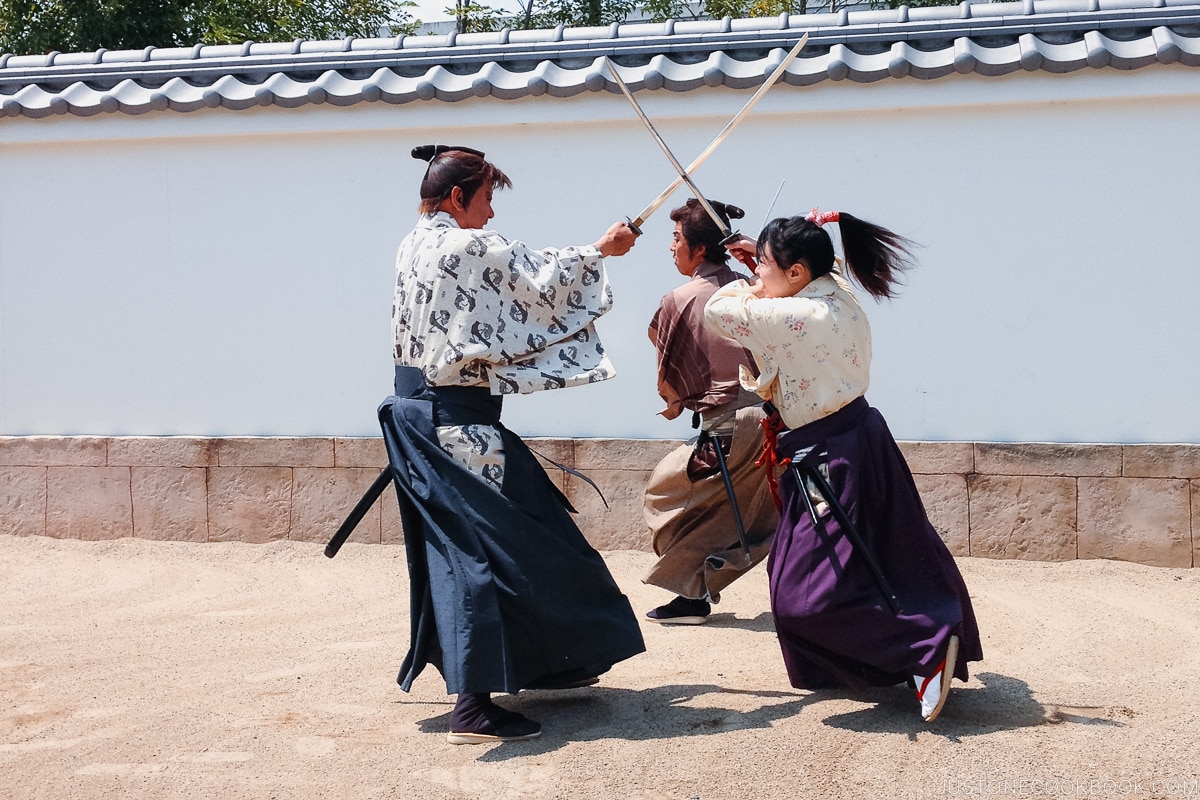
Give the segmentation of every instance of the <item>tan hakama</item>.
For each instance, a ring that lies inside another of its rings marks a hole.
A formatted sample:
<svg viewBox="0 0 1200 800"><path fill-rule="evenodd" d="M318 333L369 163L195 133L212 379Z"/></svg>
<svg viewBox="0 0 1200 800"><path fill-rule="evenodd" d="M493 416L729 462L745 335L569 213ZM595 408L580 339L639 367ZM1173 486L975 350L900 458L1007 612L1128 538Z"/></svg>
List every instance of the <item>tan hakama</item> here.
<svg viewBox="0 0 1200 800"><path fill-rule="evenodd" d="M693 444L682 445L663 459L652 474L645 494L644 517L652 535L653 551L661 557L643 580L687 598L719 602L721 590L767 556L779 517L763 469L754 465L763 447L762 408L756 405L737 410L731 453L726 458L750 545L751 563L746 563L725 486L719 472L692 483L686 467L694 451Z"/></svg>

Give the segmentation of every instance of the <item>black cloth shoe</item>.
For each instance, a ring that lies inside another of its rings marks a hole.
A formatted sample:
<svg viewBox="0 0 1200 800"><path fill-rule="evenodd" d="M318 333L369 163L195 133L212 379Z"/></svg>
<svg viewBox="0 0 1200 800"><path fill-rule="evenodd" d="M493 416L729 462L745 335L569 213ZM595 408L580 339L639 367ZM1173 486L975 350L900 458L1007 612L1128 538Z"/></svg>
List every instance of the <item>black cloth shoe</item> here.
<svg viewBox="0 0 1200 800"><path fill-rule="evenodd" d="M646 614L648 620L662 624L699 625L705 623L711 611L711 605L704 599L691 599L680 596L665 605L657 607Z"/></svg>
<svg viewBox="0 0 1200 800"><path fill-rule="evenodd" d="M541 725L516 712L509 711L493 703L487 693L461 694L451 714L447 741L452 744L476 744L480 743L518 741L533 739L541 736Z"/></svg>

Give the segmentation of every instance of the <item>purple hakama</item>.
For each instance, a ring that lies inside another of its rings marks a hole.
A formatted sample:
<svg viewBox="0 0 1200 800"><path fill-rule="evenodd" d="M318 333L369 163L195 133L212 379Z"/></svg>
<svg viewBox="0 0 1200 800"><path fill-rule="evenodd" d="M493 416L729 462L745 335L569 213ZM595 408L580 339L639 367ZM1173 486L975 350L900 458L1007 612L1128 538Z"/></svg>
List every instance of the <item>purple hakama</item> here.
<svg viewBox="0 0 1200 800"><path fill-rule="evenodd" d="M957 664L947 666L959 680L968 680L967 662L982 659L978 629L966 586L950 553L929 521L909 469L881 414L861 397L831 415L779 435L776 451L781 461L812 445L827 453L828 480L849 517L875 557L899 602L900 614L893 613L867 567L828 509L818 506L819 524L815 525L792 469L780 481L783 509L768 564L772 611L790 683L797 688L886 686L934 674L945 657L950 635L960 637Z"/></svg>

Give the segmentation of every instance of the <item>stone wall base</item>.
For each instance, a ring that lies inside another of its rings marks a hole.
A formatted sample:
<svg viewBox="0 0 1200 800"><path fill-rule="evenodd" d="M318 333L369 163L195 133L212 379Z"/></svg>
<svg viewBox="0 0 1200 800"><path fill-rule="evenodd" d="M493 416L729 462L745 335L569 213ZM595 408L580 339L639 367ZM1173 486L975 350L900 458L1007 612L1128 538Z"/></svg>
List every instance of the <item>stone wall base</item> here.
<svg viewBox="0 0 1200 800"><path fill-rule="evenodd" d="M195 437L0 437L0 533L92 540L131 537L160 540L265 542L282 539L325 543L387 462L381 438ZM1165 567L1192 567L1200 558L1200 445L900 442L934 524L954 555L1051 561L1101 557ZM577 521L589 541L599 550L650 550L642 515L642 492L656 461L682 442L670 440L586 439L529 439L530 447L549 458L588 474L602 490L609 508L585 482L551 467L551 475L579 511ZM404 541L396 503L390 488L362 522L350 541L391 544Z"/></svg>

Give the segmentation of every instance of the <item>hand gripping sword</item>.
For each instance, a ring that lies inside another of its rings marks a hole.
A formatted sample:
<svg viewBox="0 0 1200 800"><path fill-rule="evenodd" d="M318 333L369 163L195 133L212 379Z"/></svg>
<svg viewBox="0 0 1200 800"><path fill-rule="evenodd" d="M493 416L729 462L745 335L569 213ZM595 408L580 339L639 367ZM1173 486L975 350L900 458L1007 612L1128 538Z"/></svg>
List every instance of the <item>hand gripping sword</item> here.
<svg viewBox="0 0 1200 800"><path fill-rule="evenodd" d="M683 172L689 174L699 168L728 137L766 93L779 79L796 58L808 41L809 35L805 33L742 108L717 135L701 154L696 157ZM684 181L682 174L665 189L636 217L628 222L634 232L641 234L640 227L666 200ZM610 71L616 72L610 63Z"/></svg>

